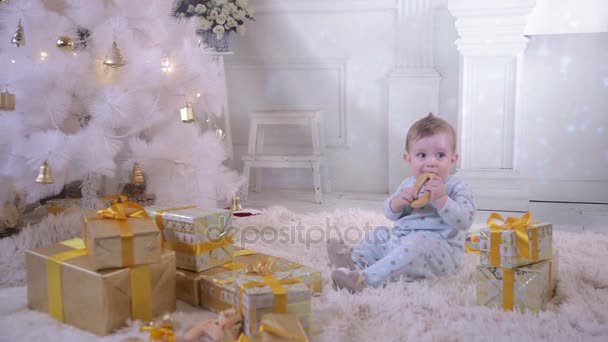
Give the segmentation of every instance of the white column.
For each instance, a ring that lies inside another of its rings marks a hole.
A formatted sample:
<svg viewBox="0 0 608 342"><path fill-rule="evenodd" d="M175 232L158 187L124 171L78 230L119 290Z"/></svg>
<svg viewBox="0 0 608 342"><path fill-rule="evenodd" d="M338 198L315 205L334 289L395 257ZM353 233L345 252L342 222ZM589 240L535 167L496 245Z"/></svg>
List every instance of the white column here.
<svg viewBox="0 0 608 342"><path fill-rule="evenodd" d="M527 44L527 39L523 34L529 14L535 6L535 0L448 0L448 9L456 19L456 27L460 36L456 43L461 54L460 69L459 130L459 143L460 161L458 174L472 185L477 197L477 206L482 209L528 210L528 197L525 185L519 178L514 156L514 152L517 141L516 131L517 77L519 59Z"/></svg>
<svg viewBox="0 0 608 342"><path fill-rule="evenodd" d="M434 68L433 47L433 32L435 7L439 0L399 0L396 63L396 67L389 76L388 121L388 192L393 192L401 181L409 174L409 170L401 157L404 153L405 137L408 128L417 120L430 112L437 114L440 76Z"/></svg>

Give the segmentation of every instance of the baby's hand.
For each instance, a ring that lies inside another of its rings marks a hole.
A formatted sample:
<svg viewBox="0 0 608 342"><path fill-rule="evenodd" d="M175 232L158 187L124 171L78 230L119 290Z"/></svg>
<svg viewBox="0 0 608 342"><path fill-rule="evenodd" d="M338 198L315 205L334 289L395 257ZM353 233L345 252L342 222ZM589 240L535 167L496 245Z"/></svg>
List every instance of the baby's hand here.
<svg viewBox="0 0 608 342"><path fill-rule="evenodd" d="M418 195L413 187L409 187L405 188L391 200L391 210L396 213L401 212L408 206L409 206L412 201L415 200Z"/></svg>
<svg viewBox="0 0 608 342"><path fill-rule="evenodd" d="M434 176L425 184L424 189L431 192L431 198L430 200L434 206L438 209L442 208L447 200L447 196L446 189L443 179L438 176Z"/></svg>

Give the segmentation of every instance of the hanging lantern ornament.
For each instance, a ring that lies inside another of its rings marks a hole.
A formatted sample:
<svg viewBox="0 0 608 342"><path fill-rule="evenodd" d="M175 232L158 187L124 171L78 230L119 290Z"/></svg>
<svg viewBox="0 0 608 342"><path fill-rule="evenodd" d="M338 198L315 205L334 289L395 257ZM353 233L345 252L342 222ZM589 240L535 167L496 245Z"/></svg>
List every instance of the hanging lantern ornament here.
<svg viewBox="0 0 608 342"><path fill-rule="evenodd" d="M194 115L192 107L190 103L186 103L188 104L180 109L180 113L181 121L185 123L191 123L195 121Z"/></svg>
<svg viewBox="0 0 608 342"><path fill-rule="evenodd" d="M0 93L0 110L8 111L12 111L15 110L15 95L13 94L8 92L8 90L3 91L5 92Z"/></svg>
<svg viewBox="0 0 608 342"><path fill-rule="evenodd" d="M45 162L40 166L38 176L35 181L37 183L46 184L50 184L54 183L50 166L47 161L43 161Z"/></svg>
<svg viewBox="0 0 608 342"><path fill-rule="evenodd" d="M11 41L13 45L17 47L21 47L25 45L24 29L23 28L21 19L20 19L15 32L13 36Z"/></svg>
<svg viewBox="0 0 608 342"><path fill-rule="evenodd" d="M136 162L133 167L131 181L131 183L136 184L144 184L145 180L143 172L139 163Z"/></svg>
<svg viewBox="0 0 608 342"><path fill-rule="evenodd" d="M120 52L119 48L117 47L117 43L114 41L110 50L103 62L104 65L114 68L120 67L125 65L126 64L124 59Z"/></svg>
<svg viewBox="0 0 608 342"><path fill-rule="evenodd" d="M57 48L65 52L70 52L76 49L76 44L73 38L68 36L61 36L57 39L56 44Z"/></svg>

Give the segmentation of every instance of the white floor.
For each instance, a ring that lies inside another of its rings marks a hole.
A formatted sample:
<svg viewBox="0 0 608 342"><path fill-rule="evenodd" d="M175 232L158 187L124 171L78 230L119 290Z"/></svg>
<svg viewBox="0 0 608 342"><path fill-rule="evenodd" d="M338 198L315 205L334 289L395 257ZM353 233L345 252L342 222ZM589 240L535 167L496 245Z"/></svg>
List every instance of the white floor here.
<svg viewBox="0 0 608 342"><path fill-rule="evenodd" d="M250 191L248 200L242 202L243 207L262 210L272 206L282 206L296 213L311 213L349 208L359 208L373 211L382 212L383 202L387 195L375 193L336 193L324 194L322 205L313 203L314 195L313 191L302 191L271 189L266 189L258 193ZM554 203L530 203L531 211L535 220L554 223L554 229L569 231L589 231L608 232L608 205L589 205ZM478 210L473 227L478 228L485 226L485 222L491 211ZM512 216L522 216L520 212L499 212L503 217Z"/></svg>

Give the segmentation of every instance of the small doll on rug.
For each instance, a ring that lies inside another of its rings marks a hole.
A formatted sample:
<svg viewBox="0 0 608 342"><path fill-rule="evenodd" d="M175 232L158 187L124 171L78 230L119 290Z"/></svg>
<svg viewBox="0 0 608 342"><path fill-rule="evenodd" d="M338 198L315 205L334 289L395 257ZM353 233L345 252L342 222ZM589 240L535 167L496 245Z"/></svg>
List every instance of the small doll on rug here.
<svg viewBox="0 0 608 342"><path fill-rule="evenodd" d="M234 341L238 338L241 328L242 316L237 309L232 308L223 311L219 313L217 319L208 319L193 327L184 335L184 341L187 342L203 341L208 342L213 342Z"/></svg>
<svg viewBox="0 0 608 342"><path fill-rule="evenodd" d="M369 286L375 287L401 278L410 281L422 278L431 278L449 274L458 270L462 264L466 232L472 224L476 209L470 187L461 180L450 174L458 159L456 151L456 135L452 126L442 118L430 114L415 123L407 133L404 157L414 175L405 179L394 193L384 201L384 212L386 217L395 222L395 227L377 227L352 249L347 246L342 239L329 238L327 248L330 265L338 268L332 272L332 280L337 287L346 289L351 292L358 292ZM419 197L422 189L425 193Z"/></svg>

